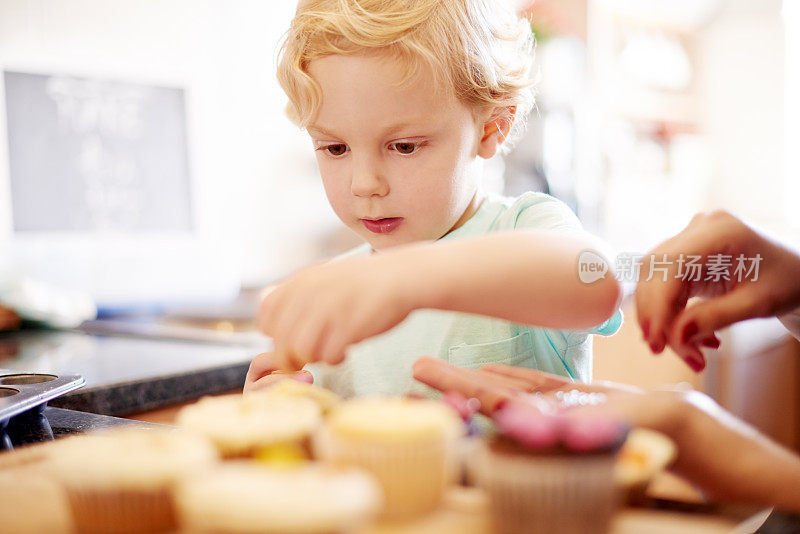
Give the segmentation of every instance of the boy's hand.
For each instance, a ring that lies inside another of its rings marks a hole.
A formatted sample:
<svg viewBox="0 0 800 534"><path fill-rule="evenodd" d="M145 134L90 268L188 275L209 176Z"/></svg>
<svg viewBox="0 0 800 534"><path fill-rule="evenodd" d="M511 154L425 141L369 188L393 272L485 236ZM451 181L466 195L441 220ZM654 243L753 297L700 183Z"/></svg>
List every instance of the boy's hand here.
<svg viewBox="0 0 800 534"><path fill-rule="evenodd" d="M274 362L274 353L263 353L256 356L252 361L246 376L243 393L263 389L272 385L281 380L292 379L308 383L313 383L313 377L310 372L302 370L295 372L287 372L276 369Z"/></svg>
<svg viewBox="0 0 800 534"><path fill-rule="evenodd" d="M348 346L388 330L402 321L415 306L415 298L412 294L419 279L415 274L414 255L403 251L390 251L367 257L349 258L304 269L289 278L266 295L262 302L258 321L260 329L274 340L274 368L286 370L298 370L308 363L320 361L330 364L341 364Z"/></svg>

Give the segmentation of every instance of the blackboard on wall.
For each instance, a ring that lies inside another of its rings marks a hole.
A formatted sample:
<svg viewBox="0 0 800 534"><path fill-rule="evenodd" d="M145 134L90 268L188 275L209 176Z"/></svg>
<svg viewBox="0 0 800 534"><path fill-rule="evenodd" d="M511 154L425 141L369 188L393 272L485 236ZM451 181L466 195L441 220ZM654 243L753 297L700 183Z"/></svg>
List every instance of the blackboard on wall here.
<svg viewBox="0 0 800 534"><path fill-rule="evenodd" d="M184 94L183 89L56 75L46 75L4 71L13 232L134 233L189 233L193 227Z"/></svg>

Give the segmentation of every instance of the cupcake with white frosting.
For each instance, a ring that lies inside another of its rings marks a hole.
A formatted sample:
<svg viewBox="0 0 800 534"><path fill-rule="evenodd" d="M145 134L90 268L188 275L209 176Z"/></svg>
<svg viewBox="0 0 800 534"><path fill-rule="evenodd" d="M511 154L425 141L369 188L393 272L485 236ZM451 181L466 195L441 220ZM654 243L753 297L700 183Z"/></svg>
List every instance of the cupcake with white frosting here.
<svg viewBox="0 0 800 534"><path fill-rule="evenodd" d="M311 399L294 395L264 394L259 391L242 395L237 394L203 398L196 403L184 408L178 413L176 421L179 427L206 436L213 442L224 458L251 458L265 452L271 447L294 447L304 450L309 450L309 437L322 421L321 410L317 402Z"/></svg>
<svg viewBox="0 0 800 534"><path fill-rule="evenodd" d="M341 404L331 412L315 441L315 448L320 459L337 465L361 467L373 474L381 484L385 499L384 517L391 519L400 518L407 519L435 509L439 504L445 489L453 480L456 469L454 449L456 441L463 431L463 424L452 409L437 401L385 398L351 400Z"/></svg>
<svg viewBox="0 0 800 534"><path fill-rule="evenodd" d="M64 488L76 529L80 532L99 533L154 532L176 529L177 524L172 491L181 478L211 469L219 459L213 447L205 438L175 430L128 428L65 439L47 461L50 471Z"/></svg>
<svg viewBox="0 0 800 534"><path fill-rule="evenodd" d="M379 510L381 502L380 487L374 479L365 472L353 469L338 469L312 464L296 469L273 469L251 461L231 461L211 472L186 480L177 491L177 500L183 528L194 533L236 534L328 534L352 532L371 520Z"/></svg>

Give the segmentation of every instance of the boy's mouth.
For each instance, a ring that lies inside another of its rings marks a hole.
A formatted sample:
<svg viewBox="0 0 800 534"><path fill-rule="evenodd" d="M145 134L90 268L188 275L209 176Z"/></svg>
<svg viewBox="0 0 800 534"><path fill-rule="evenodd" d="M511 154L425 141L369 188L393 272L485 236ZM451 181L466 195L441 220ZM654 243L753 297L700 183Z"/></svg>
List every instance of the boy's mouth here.
<svg viewBox="0 0 800 534"><path fill-rule="evenodd" d="M369 219L360 219L363 225L370 231L377 234L385 234L390 233L397 229L405 219L401 217L391 217L393 218Z"/></svg>

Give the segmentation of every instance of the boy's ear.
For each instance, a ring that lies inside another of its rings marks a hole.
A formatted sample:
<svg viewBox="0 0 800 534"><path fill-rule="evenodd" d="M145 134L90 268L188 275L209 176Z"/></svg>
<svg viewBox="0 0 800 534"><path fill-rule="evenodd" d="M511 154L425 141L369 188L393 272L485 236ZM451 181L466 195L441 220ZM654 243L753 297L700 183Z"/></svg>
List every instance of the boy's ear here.
<svg viewBox="0 0 800 534"><path fill-rule="evenodd" d="M478 148L478 155L485 159L490 159L496 154L504 142L514 122L516 110L515 105L495 110L483 124L482 135Z"/></svg>

